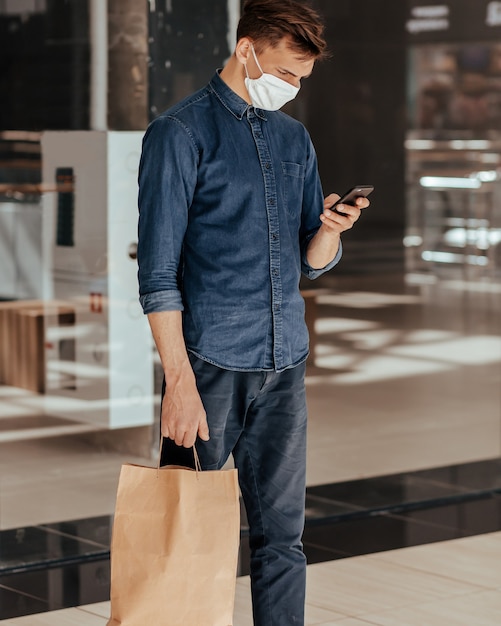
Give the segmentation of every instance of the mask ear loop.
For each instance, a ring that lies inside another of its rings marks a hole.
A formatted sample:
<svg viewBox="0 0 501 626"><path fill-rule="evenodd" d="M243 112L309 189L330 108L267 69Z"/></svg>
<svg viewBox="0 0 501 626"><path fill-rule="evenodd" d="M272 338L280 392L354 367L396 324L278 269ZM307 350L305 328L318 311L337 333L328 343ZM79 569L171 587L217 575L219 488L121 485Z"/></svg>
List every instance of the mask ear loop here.
<svg viewBox="0 0 501 626"><path fill-rule="evenodd" d="M260 65L259 61L258 61L257 57L253 44L251 43L250 45L253 56L258 68L263 76L264 72Z"/></svg>
<svg viewBox="0 0 501 626"><path fill-rule="evenodd" d="M264 72L261 67L257 58L254 47L252 43L250 43L252 53L257 66L259 70L260 70L262 75L264 75ZM247 79L251 80L248 71L247 67L247 63L244 63L244 67Z"/></svg>

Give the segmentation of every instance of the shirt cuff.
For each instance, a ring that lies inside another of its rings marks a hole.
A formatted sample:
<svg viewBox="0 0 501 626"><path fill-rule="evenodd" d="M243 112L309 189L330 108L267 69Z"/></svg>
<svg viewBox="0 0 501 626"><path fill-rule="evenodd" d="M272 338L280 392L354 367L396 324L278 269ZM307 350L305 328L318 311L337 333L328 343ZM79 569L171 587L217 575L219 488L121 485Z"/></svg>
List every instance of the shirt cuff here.
<svg viewBox="0 0 501 626"><path fill-rule="evenodd" d="M317 278L334 267L340 260L342 256L342 242L340 241L338 250L336 255L333 260L324 267L319 269L312 268L309 264L307 260L307 245L303 253L302 264L302 272L308 279L313 280Z"/></svg>
<svg viewBox="0 0 501 626"><path fill-rule="evenodd" d="M184 309L180 292L177 290L167 290L150 293L140 296L139 300L145 314L158 312L178 310L183 311Z"/></svg>

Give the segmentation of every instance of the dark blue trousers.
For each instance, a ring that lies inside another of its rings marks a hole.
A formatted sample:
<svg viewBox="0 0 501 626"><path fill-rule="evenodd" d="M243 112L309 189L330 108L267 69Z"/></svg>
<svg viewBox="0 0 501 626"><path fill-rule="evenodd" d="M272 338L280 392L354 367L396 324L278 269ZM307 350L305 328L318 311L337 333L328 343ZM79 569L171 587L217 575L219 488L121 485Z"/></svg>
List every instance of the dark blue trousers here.
<svg viewBox="0 0 501 626"><path fill-rule="evenodd" d="M307 420L304 378L305 364L284 371L242 372L225 370L190 355L200 394L207 414L210 433L210 442L197 441L197 449L203 469L220 469L232 453L239 472L239 481L250 527L251 585L255 626L304 626L306 563L301 541L304 524L306 454L306 430ZM192 452L177 446L168 439L162 452L162 464L193 465Z"/></svg>

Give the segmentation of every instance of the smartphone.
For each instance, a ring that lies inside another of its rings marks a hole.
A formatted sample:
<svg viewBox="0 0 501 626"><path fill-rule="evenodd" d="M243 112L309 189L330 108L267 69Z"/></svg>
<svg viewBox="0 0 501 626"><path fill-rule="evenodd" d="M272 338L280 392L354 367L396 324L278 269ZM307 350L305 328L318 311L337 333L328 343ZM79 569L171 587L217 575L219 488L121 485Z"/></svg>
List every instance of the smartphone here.
<svg viewBox="0 0 501 626"><path fill-rule="evenodd" d="M330 209L342 215L343 215L343 212L337 210L335 207L340 204L346 204L354 206L357 198L362 197L367 197L375 188L371 185L360 185L353 187L344 194L342 196Z"/></svg>

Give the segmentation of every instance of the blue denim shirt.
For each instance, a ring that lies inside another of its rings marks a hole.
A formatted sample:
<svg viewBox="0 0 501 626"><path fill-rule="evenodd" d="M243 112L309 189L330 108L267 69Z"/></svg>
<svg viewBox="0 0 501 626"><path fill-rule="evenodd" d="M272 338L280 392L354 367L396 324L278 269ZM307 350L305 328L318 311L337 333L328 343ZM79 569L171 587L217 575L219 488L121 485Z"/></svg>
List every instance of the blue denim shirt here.
<svg viewBox="0 0 501 626"><path fill-rule="evenodd" d="M304 318L304 302L299 290L300 272L312 279L334 266L340 258L341 250L330 264L321 270L311 269L306 260L306 247L321 225L319 217L323 210L323 196L314 149L304 125L281 112L265 112L249 105L226 85L217 72L207 86L161 115L151 123L145 134L139 172L139 230L138 251L140 300L145 314L170 310L183 310L183 331L187 349L203 359L224 368L243 371L272 370L281 371L305 360L308 354L308 333Z"/></svg>

